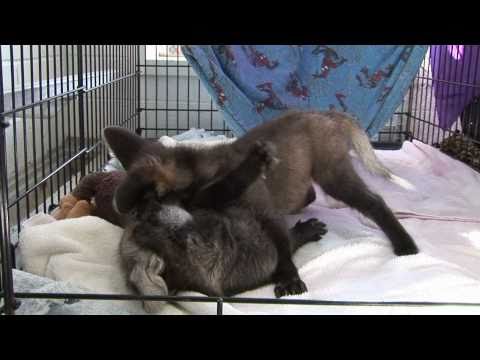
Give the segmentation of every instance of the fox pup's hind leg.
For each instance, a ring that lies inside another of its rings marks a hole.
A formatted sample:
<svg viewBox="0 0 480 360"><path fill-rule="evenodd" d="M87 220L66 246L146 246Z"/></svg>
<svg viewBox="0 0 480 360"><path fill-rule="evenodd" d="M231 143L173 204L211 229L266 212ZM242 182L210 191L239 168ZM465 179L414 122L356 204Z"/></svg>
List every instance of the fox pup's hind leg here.
<svg viewBox="0 0 480 360"><path fill-rule="evenodd" d="M371 191L363 181L356 173L351 163L347 159L344 162L338 163L328 177L324 169L314 170L314 178L326 193L353 208L359 211L364 215L372 219L382 230L387 235L393 246L394 253L399 256L404 255L410 255L418 253L418 249L413 240L396 218L381 196Z"/></svg>

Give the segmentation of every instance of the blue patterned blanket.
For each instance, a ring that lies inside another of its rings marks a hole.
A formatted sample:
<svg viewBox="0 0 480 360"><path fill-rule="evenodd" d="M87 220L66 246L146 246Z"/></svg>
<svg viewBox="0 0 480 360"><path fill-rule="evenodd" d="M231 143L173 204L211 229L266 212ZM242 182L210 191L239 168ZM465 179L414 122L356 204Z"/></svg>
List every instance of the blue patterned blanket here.
<svg viewBox="0 0 480 360"><path fill-rule="evenodd" d="M356 117L365 130L372 136L378 133L399 106L425 55L428 46L387 45L375 46L352 45L348 46L324 45L190 45L182 47L183 53L221 110L228 125L236 136L240 136L254 126L277 116L286 109L307 109L322 110L335 109L347 112Z"/></svg>

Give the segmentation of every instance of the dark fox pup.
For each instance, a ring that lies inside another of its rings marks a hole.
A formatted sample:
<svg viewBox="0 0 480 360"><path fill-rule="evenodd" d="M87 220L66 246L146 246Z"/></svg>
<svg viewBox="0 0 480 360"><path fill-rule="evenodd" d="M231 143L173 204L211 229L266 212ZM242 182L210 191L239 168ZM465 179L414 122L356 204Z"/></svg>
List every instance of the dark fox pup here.
<svg viewBox="0 0 480 360"><path fill-rule="evenodd" d="M412 255L418 252L416 244L396 218L381 196L370 190L354 169L350 152L353 150L365 167L374 174L391 180L391 174L378 160L366 134L354 120L346 114L334 111L322 112L292 111L252 129L234 142L206 148L195 148L180 144L174 147L166 147L160 143L146 140L123 128L112 127L104 129L104 136L109 146L126 169L145 158L152 157L170 176L169 181L175 191L184 190L194 193L216 179L221 178L240 165L257 141L268 141L276 146L279 163L266 179L258 178L240 197L239 202L264 218L264 227L275 242L278 258L275 280L276 284L275 292L277 296L300 293L306 289L291 258L290 245L290 235L282 216L299 212L316 198L312 181L317 183L327 194L357 210L374 221L384 232L392 243L394 253L398 255ZM138 197L137 191L121 192L116 198L118 210L122 213L128 212ZM165 194L164 181L158 181L157 194ZM143 184L139 178L136 189L141 191Z"/></svg>
<svg viewBox="0 0 480 360"><path fill-rule="evenodd" d="M171 176L152 159L137 163L128 173L125 181L116 190L118 197L122 198L125 192L135 191L139 201L132 206L131 219L127 223L120 247L120 253L130 283L141 295L167 295L183 290L197 291L210 296L231 296L275 281L275 275L279 256L271 233L266 229L263 216L242 205L238 201L245 191L262 175L267 177L275 163L275 150L272 144L257 142L240 165L217 181L207 185L193 194L183 191L171 191L172 183L168 180ZM303 222L299 221L289 232L289 253L293 254L299 247L308 242L319 240L326 232L325 225L314 218ZM158 312L163 304L158 302L144 302L145 309L149 312ZM155 188L161 185L165 195L159 196ZM299 292L307 289L288 289L292 292ZM143 190L137 188L140 183Z"/></svg>

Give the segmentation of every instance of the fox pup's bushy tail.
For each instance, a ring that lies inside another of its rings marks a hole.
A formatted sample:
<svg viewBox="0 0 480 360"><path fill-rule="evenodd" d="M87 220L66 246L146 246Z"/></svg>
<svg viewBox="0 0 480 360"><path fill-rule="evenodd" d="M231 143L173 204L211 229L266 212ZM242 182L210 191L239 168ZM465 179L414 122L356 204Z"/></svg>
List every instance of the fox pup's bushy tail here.
<svg viewBox="0 0 480 360"><path fill-rule="evenodd" d="M353 149L356 152L362 163L367 169L367 170L373 174L379 175L385 178L390 179L392 178L392 174L379 160L376 155L368 137L364 130L352 119L348 128L350 131L350 137Z"/></svg>

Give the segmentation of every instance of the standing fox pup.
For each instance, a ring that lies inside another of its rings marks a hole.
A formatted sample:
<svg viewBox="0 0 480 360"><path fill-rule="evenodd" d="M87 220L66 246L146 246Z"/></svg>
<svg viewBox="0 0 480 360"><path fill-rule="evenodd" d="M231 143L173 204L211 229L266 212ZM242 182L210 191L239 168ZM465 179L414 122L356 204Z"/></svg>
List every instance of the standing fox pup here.
<svg viewBox="0 0 480 360"><path fill-rule="evenodd" d="M366 134L352 118L343 113L333 111L323 112L311 112L293 111L255 127L234 142L206 148L194 148L179 144L174 147L166 147L159 143L146 140L124 128L112 127L104 129L104 136L109 146L127 170L137 162L152 156L170 175L168 181L172 187L172 191L184 191L194 193L237 168L258 141L273 143L277 150L278 164L266 179L260 177L244 192L239 201L263 216L265 229L275 241L278 255L277 269L274 277L276 297L302 293L306 289L291 258L290 235L282 216L299 212L315 199L312 181L316 182L327 194L357 210L374 221L388 237L392 244L394 253L398 255L412 255L418 252L417 246L386 204L382 197L370 190L353 168L350 150L355 152L367 170L390 180L391 174L377 159ZM115 197L117 210L123 214L131 210L148 184L141 178L132 178ZM163 196L167 190L163 186L164 180L158 182L156 189L158 195Z"/></svg>

